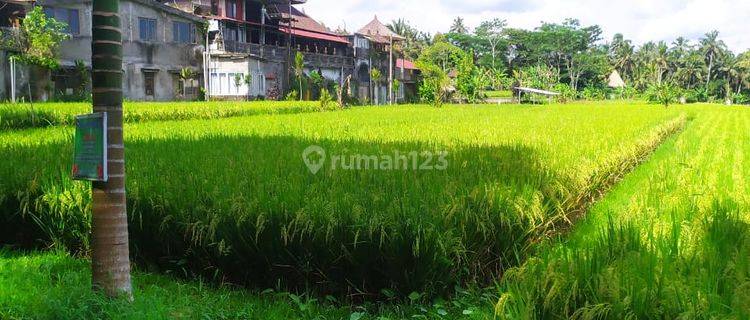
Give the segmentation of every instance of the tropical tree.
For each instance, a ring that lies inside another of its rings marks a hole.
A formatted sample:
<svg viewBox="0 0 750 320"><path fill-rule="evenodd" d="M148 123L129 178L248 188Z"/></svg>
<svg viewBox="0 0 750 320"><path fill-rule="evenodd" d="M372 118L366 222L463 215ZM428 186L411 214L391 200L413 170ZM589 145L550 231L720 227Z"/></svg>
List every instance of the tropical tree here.
<svg viewBox="0 0 750 320"><path fill-rule="evenodd" d="M504 39L503 32L507 24L506 20L497 18L482 22L476 29L476 36L487 42L490 48L491 64L491 68L495 69L497 66L496 62L499 51L499 47Z"/></svg>
<svg viewBox="0 0 750 320"><path fill-rule="evenodd" d="M631 40L625 40L622 34L616 34L610 46L610 59L611 63L616 70L618 70L627 83L632 83L634 76L634 70L636 67L636 63L634 55L636 52Z"/></svg>
<svg viewBox="0 0 750 320"><path fill-rule="evenodd" d="M302 96L303 86L302 81L304 74L304 55L300 52L298 51L295 56L294 63L294 71L299 83L299 100L302 101Z"/></svg>
<svg viewBox="0 0 750 320"><path fill-rule="evenodd" d="M468 34L469 32L468 28L466 27L464 23L464 19L461 17L456 17L454 20L449 32L451 33L460 34Z"/></svg>
<svg viewBox="0 0 750 320"><path fill-rule="evenodd" d="M379 104L379 85L382 78L382 74L379 69L373 67L370 71L370 77L373 84L373 100L375 104Z"/></svg>
<svg viewBox="0 0 750 320"><path fill-rule="evenodd" d="M243 83L245 84L247 88L246 95L246 100L249 101L250 99L252 84L252 75L250 74L245 74L243 79Z"/></svg>
<svg viewBox="0 0 750 320"><path fill-rule="evenodd" d="M479 98L480 91L486 83L485 84L484 78L477 67L474 62L474 55L472 51L463 55L459 64L456 80L456 90L470 103L475 103Z"/></svg>
<svg viewBox="0 0 750 320"><path fill-rule="evenodd" d="M421 60L417 60L417 67L421 70L422 78L419 90L420 97L423 101L431 104L435 107L441 107L446 97L446 92L447 88L450 84L449 78L446 72L439 66L429 61Z"/></svg>
<svg viewBox="0 0 750 320"><path fill-rule="evenodd" d="M58 57L60 43L70 37L65 32L67 25L52 18L47 18L41 6L35 6L26 16L21 27L20 39L16 39L16 43L20 44L21 54L15 57L20 61L24 63L38 66L49 70L53 70L59 67Z"/></svg>
<svg viewBox="0 0 750 320"><path fill-rule="evenodd" d="M92 76L93 112L107 112L107 162L109 177L108 182L92 182L92 206L93 210L91 239L92 283L94 290L100 290L110 297L124 296L132 301L132 288L130 274L128 223L126 201L124 144L123 140L122 83L122 37L119 13L119 0L93 0L92 23Z"/></svg>
<svg viewBox="0 0 750 320"><path fill-rule="evenodd" d="M741 84L740 89L738 93L742 91L743 85L745 89L750 88L750 50L739 55L737 59L737 64L741 71L739 79Z"/></svg>
<svg viewBox="0 0 750 320"><path fill-rule="evenodd" d="M714 70L714 65L716 61L717 56L725 50L726 46L723 41L718 39L719 32L714 30L714 31L707 33L700 41L701 46L701 50L707 62L706 88L708 88L710 82L712 78L712 73Z"/></svg>
<svg viewBox="0 0 750 320"><path fill-rule="evenodd" d="M179 76L180 78L183 83L183 97L187 95L187 91L188 81L192 81L196 75L194 71L192 69L185 67L180 70Z"/></svg>
<svg viewBox="0 0 750 320"><path fill-rule="evenodd" d="M426 63L433 64L439 67L447 74L451 71L456 69L465 53L458 47L446 41L445 37L438 35L435 39L433 44L423 50L419 58L419 59Z"/></svg>
<svg viewBox="0 0 750 320"><path fill-rule="evenodd" d="M393 20L387 27L395 33L405 38L402 45L402 49L405 59L411 60L413 61L417 59L424 48L430 45L431 39L429 34L421 32L415 27L411 26L406 20L402 19Z"/></svg>

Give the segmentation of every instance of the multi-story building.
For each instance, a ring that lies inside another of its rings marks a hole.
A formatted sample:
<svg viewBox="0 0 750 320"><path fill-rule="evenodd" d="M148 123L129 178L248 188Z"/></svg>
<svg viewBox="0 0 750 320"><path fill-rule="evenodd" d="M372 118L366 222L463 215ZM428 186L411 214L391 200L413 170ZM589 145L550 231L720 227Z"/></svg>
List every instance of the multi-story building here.
<svg viewBox="0 0 750 320"><path fill-rule="evenodd" d="M126 99L137 100L155 100L160 101L197 98L202 71L203 35L198 27L205 22L202 18L152 0L121 0L120 11L123 40L123 94ZM42 99L69 94L78 89L81 84L81 74L76 66L84 65L90 69L91 51L91 18L92 2L88 0L80 1L55 0L17 1L0 1L0 5L9 4L13 9L0 13L0 20L15 21L21 20L25 12L35 6L42 6L47 17L53 18L67 25L66 31L71 37L63 42L60 48L60 60L61 68L52 72L50 79L38 79L34 74L33 68L20 68L17 77L18 87L23 87L23 83L31 81L36 89L37 97ZM189 68L197 79L181 79L180 71ZM21 23L11 22L4 27L16 27ZM10 90L7 85L2 89ZM1 66L5 75L5 66Z"/></svg>
<svg viewBox="0 0 750 320"><path fill-rule="evenodd" d="M356 79L359 84L357 94L360 100L367 101L377 104L384 104L395 100L395 95L391 94L391 85L396 77L395 70L398 52L394 52L394 44L406 39L388 29L375 15L374 19L350 37L353 47L353 54L356 61L355 74ZM372 74L380 74L379 79L372 79Z"/></svg>
<svg viewBox="0 0 750 320"><path fill-rule="evenodd" d="M290 88L294 57L298 51L304 54L305 73L317 71L330 81L339 82L353 70L353 63L348 37L333 32L293 6L306 2L302 0L285 1L281 0L176 0L178 8L203 15L209 22L209 53L207 59L209 93L216 98L226 98L252 96L265 96L273 98Z"/></svg>
<svg viewBox="0 0 750 320"><path fill-rule="evenodd" d="M334 32L295 7L306 0L173 0L163 3L153 0L121 0L121 13L124 55L123 64L125 98L133 100L155 100L196 99L200 87L207 89L205 94L218 99L243 99L250 97L278 98L295 87L294 58L298 52L304 55L304 73L309 76L314 70L332 83L342 84L348 76L352 76L351 91L362 102L383 103L402 101L415 93L416 69L411 62L400 59L398 52L392 50L402 37L392 32L376 18L352 35ZM52 89L43 91L34 98L48 98L49 94L62 95L70 94L81 86L80 63L88 67L91 53L91 1L47 0L0 0L0 21L0 27L16 31L25 11L34 5L42 5L46 15L66 24L71 38L62 43L60 53L62 68L52 73L47 82L35 81L30 87ZM31 75L32 70L21 70L16 80L19 88L24 87L24 79L39 78ZM7 98L8 76L4 71L0 81L0 99ZM195 79L181 79L180 72L190 69ZM399 80L401 85L391 94L392 80ZM7 58L0 60L0 69L8 71ZM381 75L378 79L370 79L374 69ZM0 47L0 58L7 57L8 48L4 51ZM311 99L310 90L306 90L304 98Z"/></svg>

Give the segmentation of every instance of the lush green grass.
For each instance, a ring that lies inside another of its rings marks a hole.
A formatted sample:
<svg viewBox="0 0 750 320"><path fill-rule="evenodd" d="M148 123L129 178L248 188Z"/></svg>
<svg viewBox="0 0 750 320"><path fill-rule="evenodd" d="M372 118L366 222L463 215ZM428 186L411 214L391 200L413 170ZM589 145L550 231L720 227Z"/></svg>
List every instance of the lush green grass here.
<svg viewBox="0 0 750 320"><path fill-rule="evenodd" d="M492 296L473 292L461 291L450 301L435 300L429 303L422 298L400 303L377 303L348 306L332 296L315 298L276 291L271 289L252 292L226 286L220 287L195 281L186 282L167 276L162 276L135 271L133 275L134 291L134 301L110 300L91 292L90 265L86 260L75 259L62 252L34 253L11 252L0 249L0 319L270 319L362 319L402 319L411 318L448 319L460 317L466 319L488 319L492 317Z"/></svg>
<svg viewBox="0 0 750 320"><path fill-rule="evenodd" d="M521 261L530 245L575 214L606 185L629 170L666 137L685 123L680 111L645 105L583 105L536 107L455 106L439 109L422 106L360 108L338 112L259 116L205 121L153 122L126 126L129 206L133 251L141 262L174 270L186 270L221 279L264 287L282 284L371 298L382 297L382 288L392 288L406 295L413 291L439 292L467 282L490 283L504 269ZM0 234L24 243L34 240L33 231L68 248L87 250L90 203L87 185L69 180L71 128L53 128L0 134L0 153L6 157L0 172L0 191L3 225L14 227ZM300 153L311 144L321 145L330 154L384 155L399 151L449 151L447 170L336 170L326 167L315 176L306 169Z"/></svg>
<svg viewBox="0 0 750 320"><path fill-rule="evenodd" d="M124 121L130 123L165 120L210 119L261 114L280 114L310 112L319 110L319 103L308 101L302 102L268 101L260 102L125 102L124 107ZM17 129L63 125L72 125L76 115L91 113L91 103L48 103L26 104L6 104L0 103L0 130Z"/></svg>
<svg viewBox="0 0 750 320"><path fill-rule="evenodd" d="M650 319L658 318L675 319L750 319L750 191L748 185L750 150L750 111L743 107L713 107L684 108L694 116L694 120L681 135L670 140L658 150L649 162L638 168L592 209L586 218L569 236L547 246L523 266L506 274L502 297L497 306L498 313L513 319L517 318Z"/></svg>

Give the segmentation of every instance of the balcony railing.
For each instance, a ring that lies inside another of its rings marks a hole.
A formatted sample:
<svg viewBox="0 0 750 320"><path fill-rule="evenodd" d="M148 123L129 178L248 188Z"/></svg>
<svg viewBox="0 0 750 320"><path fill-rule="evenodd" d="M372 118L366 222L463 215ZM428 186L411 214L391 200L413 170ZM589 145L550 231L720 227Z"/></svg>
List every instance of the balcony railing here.
<svg viewBox="0 0 750 320"><path fill-rule="evenodd" d="M249 43L245 43L234 41L225 41L225 51L237 53L248 53L265 59L277 61L286 61L288 52L286 47L270 45L264 45ZM327 68L354 68L354 61L352 57L340 55L335 55L307 52L302 52L305 58L305 65L310 67Z"/></svg>
<svg viewBox="0 0 750 320"><path fill-rule="evenodd" d="M225 41L225 51L237 53L247 53L270 60L283 61L287 59L287 49L283 47L264 45L234 41Z"/></svg>

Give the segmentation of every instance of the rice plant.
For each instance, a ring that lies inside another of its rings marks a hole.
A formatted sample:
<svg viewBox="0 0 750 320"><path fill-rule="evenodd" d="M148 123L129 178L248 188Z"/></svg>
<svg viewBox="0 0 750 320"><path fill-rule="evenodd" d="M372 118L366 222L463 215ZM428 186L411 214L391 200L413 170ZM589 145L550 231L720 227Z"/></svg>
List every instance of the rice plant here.
<svg viewBox="0 0 750 320"><path fill-rule="evenodd" d="M268 287L279 285L376 299L386 288L406 295L413 291L439 293L466 282L492 283L504 270L522 262L535 244L571 222L599 193L643 160L658 144L686 124L684 112L641 106L583 104L547 107L452 106L438 110L424 106L370 107L323 113L268 115L210 120L151 122L126 125L126 143L131 241L138 260L187 275L199 274L222 281ZM0 172L3 215L14 215L46 234L47 239L64 247L78 247L85 252L87 223L66 221L72 215L86 221L87 188L69 180L71 128L61 127L0 133L0 151L5 160ZM313 144L323 147L328 154L392 154L396 151L449 151L447 170L342 170L326 166L315 175L310 173L301 158L302 150Z"/></svg>
<svg viewBox="0 0 750 320"><path fill-rule="evenodd" d="M750 153L750 114L743 108L696 107L683 109L694 119L682 134L670 140L656 152L650 161L638 168L590 211L587 218L567 237L551 242L522 266L509 271L503 279L502 296L495 309L499 318L649 319L657 318L682 319L748 319L750 314L750 200L746 181L750 170L744 160Z"/></svg>
<svg viewBox="0 0 750 320"><path fill-rule="evenodd" d="M261 114L280 114L310 112L317 111L317 103L301 101L289 102L261 101L259 102L125 102L124 107L124 122L134 123L150 121L201 119L210 119ZM89 113L91 109L91 103L54 103L18 104L0 103L0 130L18 129L64 125L73 125L76 115Z"/></svg>

